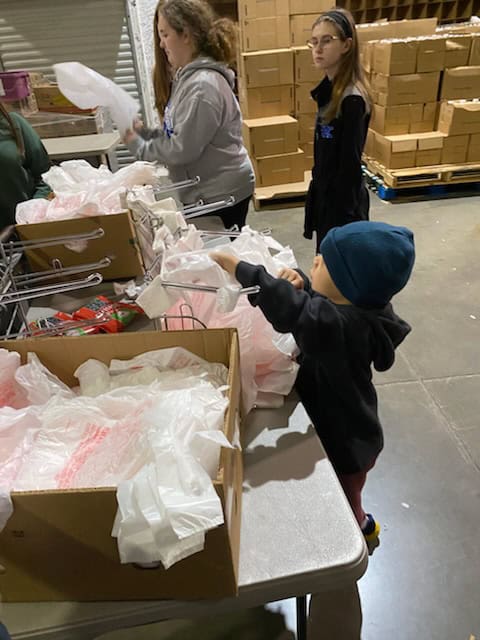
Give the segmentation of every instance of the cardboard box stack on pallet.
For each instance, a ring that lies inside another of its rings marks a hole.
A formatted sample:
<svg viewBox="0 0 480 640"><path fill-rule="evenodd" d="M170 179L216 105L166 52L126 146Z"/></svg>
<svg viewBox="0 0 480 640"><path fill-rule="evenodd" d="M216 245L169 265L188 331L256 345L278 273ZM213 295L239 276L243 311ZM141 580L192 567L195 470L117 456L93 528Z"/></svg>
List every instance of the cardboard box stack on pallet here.
<svg viewBox="0 0 480 640"><path fill-rule="evenodd" d="M449 164L459 164L476 161L478 144L474 136L478 132L474 123L478 108L474 102L467 107L457 104L449 105L448 101L480 99L480 33L461 33L453 34L443 33L402 38L395 37L363 43L362 50L363 63L370 76L374 105L367 144L365 153L389 170Z"/></svg>
<svg viewBox="0 0 480 640"><path fill-rule="evenodd" d="M112 130L112 124L106 110L100 108L81 110L68 100L60 91L57 85L49 82L42 73L27 71L13 71L0 73L0 94L7 110L17 112L27 119L41 138L61 137L101 133ZM8 91L11 86L13 91Z"/></svg>
<svg viewBox="0 0 480 640"><path fill-rule="evenodd" d="M321 11L330 8L330 0L238 0L238 10L240 29L240 48L238 65L239 77L239 96L244 122L244 139L254 165L258 188L274 185L286 185L305 181L305 171L311 169L313 162L313 131L316 108L309 91L321 80L321 75L313 66L311 53L306 45L306 40L310 37L312 24Z"/></svg>

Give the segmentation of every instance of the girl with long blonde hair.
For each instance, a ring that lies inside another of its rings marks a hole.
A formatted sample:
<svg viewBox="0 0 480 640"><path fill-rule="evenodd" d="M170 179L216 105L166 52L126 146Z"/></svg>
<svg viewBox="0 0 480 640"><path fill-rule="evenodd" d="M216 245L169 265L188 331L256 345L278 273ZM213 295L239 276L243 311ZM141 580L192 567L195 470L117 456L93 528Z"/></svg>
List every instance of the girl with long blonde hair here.
<svg viewBox="0 0 480 640"><path fill-rule="evenodd" d="M311 39L307 42L312 50L314 64L325 73L325 78L311 93L318 106L314 142L314 165L305 207L304 237L311 238L316 234L316 248L318 254L321 241L331 228L360 220L369 220L369 196L362 177L361 158L368 130L371 108L369 93L360 63L358 41L354 22L350 13L343 9L335 8L320 15L313 25Z"/></svg>

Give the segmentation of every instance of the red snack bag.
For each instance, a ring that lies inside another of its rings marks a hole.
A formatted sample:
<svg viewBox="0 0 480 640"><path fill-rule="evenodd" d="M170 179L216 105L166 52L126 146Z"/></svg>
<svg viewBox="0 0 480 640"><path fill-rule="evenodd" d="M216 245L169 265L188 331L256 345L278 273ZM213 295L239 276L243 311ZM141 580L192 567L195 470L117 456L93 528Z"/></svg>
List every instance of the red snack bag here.
<svg viewBox="0 0 480 640"><path fill-rule="evenodd" d="M87 305L74 312L73 317L76 319L98 319L105 318L105 322L101 324L97 325L98 330L110 333L122 332L125 328L135 317L144 312L138 305L120 302L116 303L111 301L105 296L96 296L88 305Z"/></svg>

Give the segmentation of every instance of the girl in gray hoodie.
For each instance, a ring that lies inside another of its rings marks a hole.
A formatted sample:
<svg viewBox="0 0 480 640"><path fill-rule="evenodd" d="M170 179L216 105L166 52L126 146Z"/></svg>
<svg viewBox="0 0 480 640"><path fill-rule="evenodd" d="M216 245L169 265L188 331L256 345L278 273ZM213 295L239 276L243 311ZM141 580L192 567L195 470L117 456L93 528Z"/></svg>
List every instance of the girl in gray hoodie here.
<svg viewBox="0 0 480 640"><path fill-rule="evenodd" d="M245 223L249 202L254 189L254 172L242 138L240 109L233 91L235 73L227 66L235 60L235 27L229 19L216 19L210 6L203 0L160 0L155 13L154 24L155 66L153 77L157 110L162 118L163 129L148 129L139 123L126 135L125 142L132 153L139 159L159 162L167 166L173 183L200 176L199 185L182 191L183 204L194 204L201 200L206 203L223 200L233 195L236 205L215 212L228 229L236 223L240 229Z"/></svg>

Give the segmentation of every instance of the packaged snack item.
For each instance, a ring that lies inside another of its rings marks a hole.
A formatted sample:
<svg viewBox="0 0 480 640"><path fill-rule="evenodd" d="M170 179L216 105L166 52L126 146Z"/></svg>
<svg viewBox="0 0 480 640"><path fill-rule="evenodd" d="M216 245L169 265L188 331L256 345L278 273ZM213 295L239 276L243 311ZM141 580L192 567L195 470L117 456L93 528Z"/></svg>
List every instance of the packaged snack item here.
<svg viewBox="0 0 480 640"><path fill-rule="evenodd" d="M73 313L73 318L77 320L99 319L105 318L105 322L97 325L98 330L110 333L115 333L123 331L132 321L138 315L143 313L142 309L135 304L120 302L113 302L105 296L99 295L90 302Z"/></svg>
<svg viewBox="0 0 480 640"><path fill-rule="evenodd" d="M76 336L94 334L100 331L99 327L95 325L91 326L87 325L68 328L68 323L75 324L76 320L72 315L59 311L52 316L44 318L40 318L28 324L28 335L39 336L51 334L52 335L60 333L70 336ZM67 322L67 327L60 332L61 325ZM52 330L56 328L58 332Z"/></svg>

